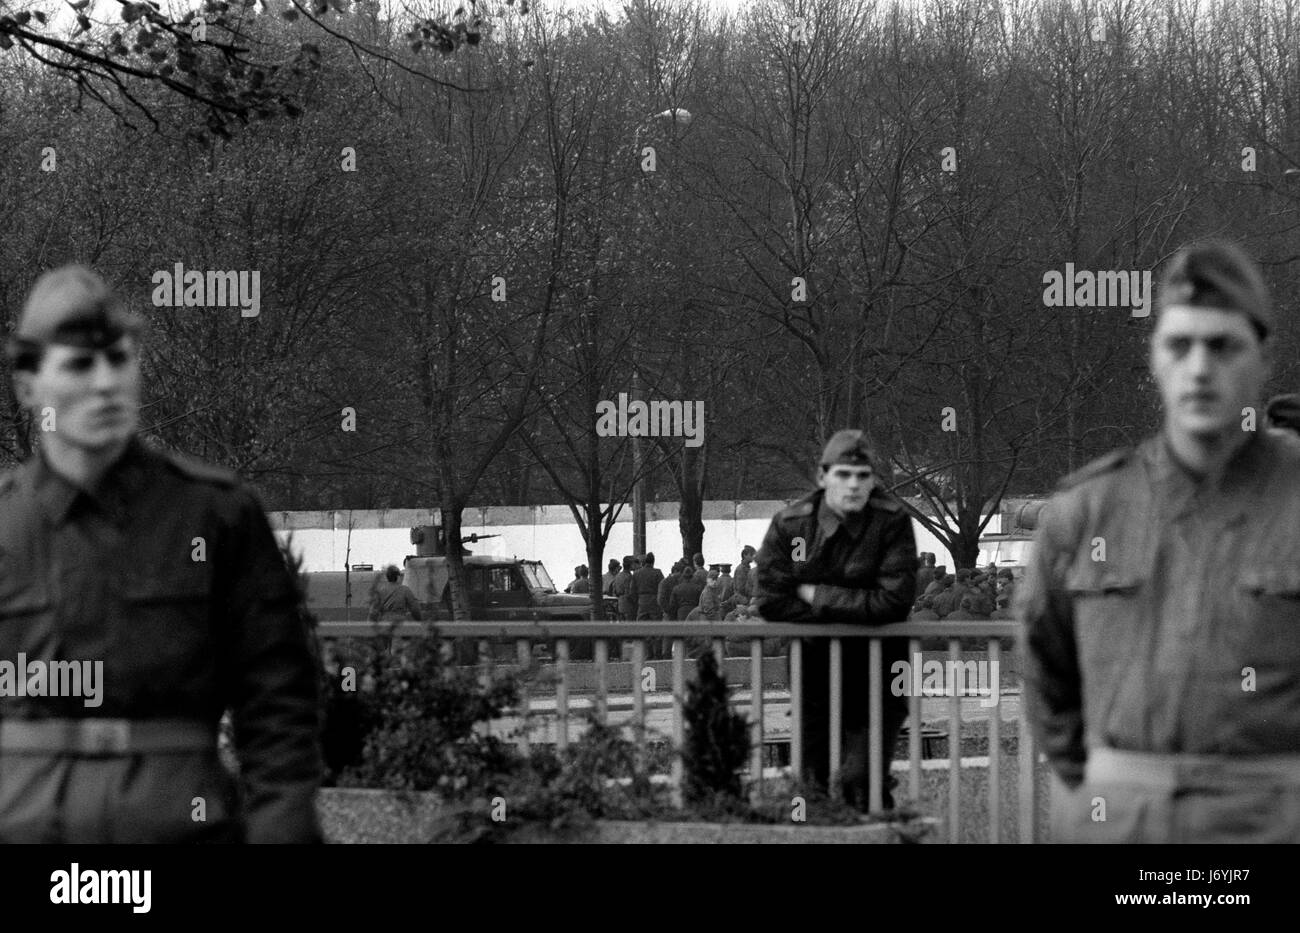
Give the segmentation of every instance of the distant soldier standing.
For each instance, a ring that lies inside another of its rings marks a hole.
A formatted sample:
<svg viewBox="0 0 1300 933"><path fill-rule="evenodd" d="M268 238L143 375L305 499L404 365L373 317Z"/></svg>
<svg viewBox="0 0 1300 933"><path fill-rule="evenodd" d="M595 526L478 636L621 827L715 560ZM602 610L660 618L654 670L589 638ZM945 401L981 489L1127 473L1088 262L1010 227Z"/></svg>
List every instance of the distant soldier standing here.
<svg viewBox="0 0 1300 933"><path fill-rule="evenodd" d="M139 322L120 308L101 279L85 267L67 266L42 275L31 292L8 348L16 396L41 429L39 450L23 465L0 478L0 661L48 664L84 660L103 662L103 703L92 708L76 696L0 695L0 841L91 843L212 841L307 842L320 840L313 800L321 775L317 663L296 607L295 586L257 498L226 469L150 449L137 436L140 391ZM217 724L231 708L244 802L237 806L230 776L218 761Z"/></svg>
<svg viewBox="0 0 1300 933"><path fill-rule="evenodd" d="M1060 781L1053 810L1054 841L1145 842L1300 841L1300 465L1300 441L1287 432L1265 429L1261 404L1272 361L1274 317L1261 275L1252 260L1234 245L1212 241L1184 248L1172 259L1161 284L1149 361L1164 404L1163 430L1137 447L1109 454L1067 478L1043 513L1024 583L1017 587L1016 610L1027 626L1026 680L1035 730Z"/></svg>
<svg viewBox="0 0 1300 933"><path fill-rule="evenodd" d="M624 557L622 571L617 574L611 586L611 593L618 598L618 611L621 621L634 621L636 617L636 602L631 593L632 577L640 567L634 556L629 555Z"/></svg>
<svg viewBox="0 0 1300 933"><path fill-rule="evenodd" d="M755 594L755 584L751 564L757 552L751 545L745 545L742 549L741 555L734 576L733 589L736 597L737 605L747 605Z"/></svg>
<svg viewBox="0 0 1300 933"><path fill-rule="evenodd" d="M378 580L372 593L368 617L369 621L393 622L414 620L422 621L422 614L419 602L412 591L403 583L399 581L400 573L395 565L389 565Z"/></svg>
<svg viewBox="0 0 1300 933"><path fill-rule="evenodd" d="M768 621L876 626L905 620L915 596L916 551L911 519L901 503L878 485L875 459L861 431L843 430L832 436L821 458L820 488L775 515L758 554L756 573L762 618ZM852 638L843 640L843 781L846 798L865 811L868 805L869 639ZM802 730L807 766L819 786L828 787L830 769L830 729L829 674L830 638L805 639L803 655ZM906 657L907 639L890 637L882 642L883 755L881 776L884 809L893 809L889 766L899 729L907 714L907 698L893 696L889 689L891 664Z"/></svg>

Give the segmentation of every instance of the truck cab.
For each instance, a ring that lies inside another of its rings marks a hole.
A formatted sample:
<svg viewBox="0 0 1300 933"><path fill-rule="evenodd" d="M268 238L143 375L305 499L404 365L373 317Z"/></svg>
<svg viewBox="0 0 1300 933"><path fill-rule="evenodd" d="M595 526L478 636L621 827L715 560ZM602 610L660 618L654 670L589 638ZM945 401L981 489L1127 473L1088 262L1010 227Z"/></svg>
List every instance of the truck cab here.
<svg viewBox="0 0 1300 933"><path fill-rule="evenodd" d="M463 556L471 619L475 621L586 620L592 617L592 603L588 596L559 593L541 561L473 555ZM450 572L447 556L417 556L407 560L404 583L413 591L429 619L450 619L452 615Z"/></svg>

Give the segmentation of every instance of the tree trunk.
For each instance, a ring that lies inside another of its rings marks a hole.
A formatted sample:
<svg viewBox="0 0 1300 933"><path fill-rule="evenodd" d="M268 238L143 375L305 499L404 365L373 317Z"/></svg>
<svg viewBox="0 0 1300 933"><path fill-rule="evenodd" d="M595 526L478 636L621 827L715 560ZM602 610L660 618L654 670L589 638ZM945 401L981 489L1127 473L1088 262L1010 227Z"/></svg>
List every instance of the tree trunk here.
<svg viewBox="0 0 1300 933"><path fill-rule="evenodd" d="M603 600L602 580L604 569L604 537L600 504L598 500L588 502L585 506L587 530L587 551L589 574L591 585L592 619L604 621L607 617Z"/></svg>
<svg viewBox="0 0 1300 933"><path fill-rule="evenodd" d="M462 621L471 620L471 610L461 545L461 525L462 505L458 501L440 508L446 544L445 550L448 567L454 620Z"/></svg>
<svg viewBox="0 0 1300 933"><path fill-rule="evenodd" d="M695 553L703 553L703 540L705 528L702 520L703 484L696 476L699 466L699 448L688 448L683 449L681 496L679 516L679 529L681 534L684 560L691 561Z"/></svg>

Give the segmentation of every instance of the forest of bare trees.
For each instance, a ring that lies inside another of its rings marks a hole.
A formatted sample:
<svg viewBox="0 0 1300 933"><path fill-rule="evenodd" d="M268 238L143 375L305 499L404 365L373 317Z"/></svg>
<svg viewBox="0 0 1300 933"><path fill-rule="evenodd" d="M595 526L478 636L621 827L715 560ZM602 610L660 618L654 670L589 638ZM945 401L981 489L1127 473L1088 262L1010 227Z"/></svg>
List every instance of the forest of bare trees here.
<svg viewBox="0 0 1300 933"><path fill-rule="evenodd" d="M206 3L180 21L144 4L99 0L40 22L40 5L0 0L0 301L11 324L38 273L68 260L94 265L148 320L145 427L155 440L243 471L273 509L440 507L453 531L467 505L568 502L588 537L595 570L615 511L644 476L650 498L682 501L684 549L697 542L703 500L792 497L807 490L816 452L837 427L862 426L891 465L895 492L931 503L926 517L963 563L973 561L982 516L1004 496L1044 493L1065 473L1152 430L1158 410L1145 373L1150 320L1122 307L1045 307L1043 275L1057 269L1154 271L1185 240L1214 233L1241 240L1266 264L1283 322L1274 391L1297 389L1296 260L1300 258L1300 11L1291 0L1080 2L756 0L726 14L683 0L642 0L576 13L563 4L499 4L487 15L440 5L411 18L371 4ZM597 435L595 405L620 393L705 403L704 445L651 437L634 458L630 438ZM180 262L187 268L261 271L261 313L253 318L229 308L153 306L151 274ZM28 456L33 438L4 381L0 443L9 462ZM207 11L209 37L196 45L192 26Z"/></svg>

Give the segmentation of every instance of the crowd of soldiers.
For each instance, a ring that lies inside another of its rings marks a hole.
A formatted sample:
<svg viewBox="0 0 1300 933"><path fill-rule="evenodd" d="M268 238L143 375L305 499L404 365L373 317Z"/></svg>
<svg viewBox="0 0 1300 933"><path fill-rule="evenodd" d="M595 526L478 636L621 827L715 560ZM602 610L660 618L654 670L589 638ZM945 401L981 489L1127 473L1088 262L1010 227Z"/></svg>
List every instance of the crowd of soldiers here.
<svg viewBox="0 0 1300 933"><path fill-rule="evenodd" d="M936 555L924 552L919 557L921 565L917 574L917 597L910 618L917 621L948 619L1012 619L1011 604L1015 576L1010 568L998 568L992 564L983 569L961 568L951 575L945 566L935 566Z"/></svg>
<svg viewBox="0 0 1300 933"><path fill-rule="evenodd" d="M702 554L695 554L692 562L676 561L667 577L654 566L654 554L624 556L622 561L610 559L608 570L600 579L601 593L617 602L614 619L628 621L761 621L752 568L755 549L746 545L734 577L729 563L706 565ZM910 618L921 622L944 619L1007 620L1014 618L1010 609L1015 579L1011 569L990 564L985 569L962 568L951 574L945 565L936 565L936 554L924 551L918 556L917 595ZM575 578L565 589L565 593L591 593L591 580L586 565L575 567Z"/></svg>
<svg viewBox="0 0 1300 933"><path fill-rule="evenodd" d="M738 564L718 563L707 565L702 554L696 553L691 561L681 560L674 563L668 575L655 567L655 554L627 555L621 561L610 559L607 573L601 576L600 589L603 595L616 601L615 619L630 621L729 621L757 619L757 595L755 590L752 565L756 551L747 545L743 550ZM565 592L590 592L590 586L580 587L587 578L586 567L578 567L574 581Z"/></svg>

